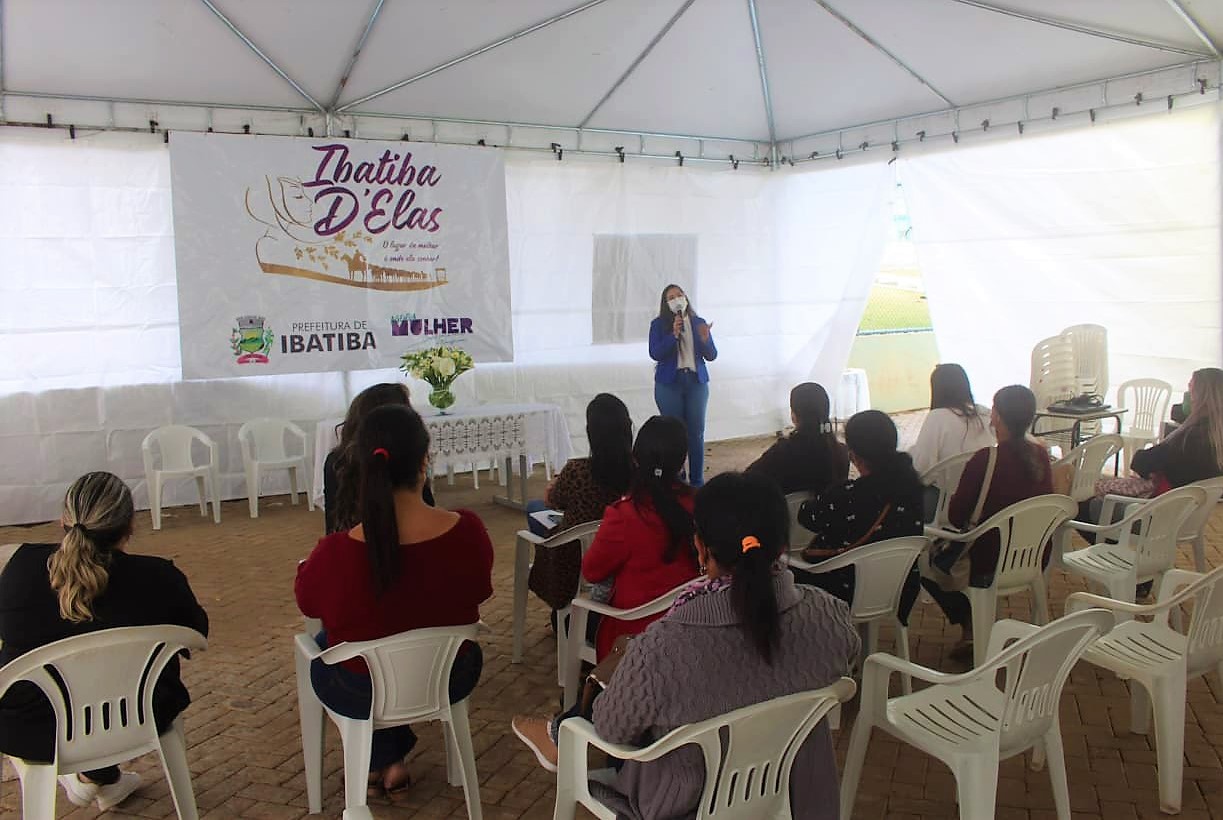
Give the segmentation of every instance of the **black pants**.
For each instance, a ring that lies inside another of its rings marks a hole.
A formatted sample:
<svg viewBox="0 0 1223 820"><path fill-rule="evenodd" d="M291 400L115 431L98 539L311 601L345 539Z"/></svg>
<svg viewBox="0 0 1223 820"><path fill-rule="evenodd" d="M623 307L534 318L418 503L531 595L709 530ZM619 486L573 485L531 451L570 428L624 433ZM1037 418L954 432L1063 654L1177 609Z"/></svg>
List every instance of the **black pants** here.
<svg viewBox="0 0 1223 820"><path fill-rule="evenodd" d="M963 627L970 627L972 611L970 601L963 592L955 591L945 591L934 582L928 579L923 578L920 583L943 611L951 624Z"/></svg>
<svg viewBox="0 0 1223 820"><path fill-rule="evenodd" d="M855 567L851 566L825 573L814 573L791 567L796 583L820 588L843 601L848 605L852 605L855 586ZM920 591L920 575L915 564L905 581L901 594L897 614L901 624L907 627L912 610Z"/></svg>

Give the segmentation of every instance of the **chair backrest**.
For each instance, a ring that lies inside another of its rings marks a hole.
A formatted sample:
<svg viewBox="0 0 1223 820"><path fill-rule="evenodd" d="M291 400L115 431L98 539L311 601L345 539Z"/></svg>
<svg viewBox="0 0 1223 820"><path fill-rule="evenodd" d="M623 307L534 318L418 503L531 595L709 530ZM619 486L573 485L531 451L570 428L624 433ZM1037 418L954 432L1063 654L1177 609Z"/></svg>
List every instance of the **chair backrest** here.
<svg viewBox="0 0 1223 820"><path fill-rule="evenodd" d="M1054 469L1067 464L1071 465L1072 475L1071 486L1068 493L1075 501L1080 502L1091 499L1095 493L1095 483L1099 479L1105 465L1109 459L1114 457L1124 444L1120 436L1111 434L1094 436L1065 455L1054 464Z"/></svg>
<svg viewBox="0 0 1223 820"><path fill-rule="evenodd" d="M196 428L183 425L169 425L152 430L142 442L142 450L146 457L146 462L151 463L152 449L155 445L161 456L161 470L168 471L192 470L196 467L192 454L192 443L197 440L208 447L210 452L214 451L215 445L211 438Z"/></svg>
<svg viewBox="0 0 1223 820"><path fill-rule="evenodd" d="M1194 674L1218 668L1223 664L1223 566L1203 576L1185 591L1186 597L1192 596L1195 600L1188 631L1187 673Z"/></svg>
<svg viewBox="0 0 1223 820"><path fill-rule="evenodd" d="M1223 496L1223 476L1194 482L1186 486L1200 487L1207 492L1205 503L1198 507L1187 517L1182 525L1178 539L1182 541L1194 539L1203 534L1212 514Z"/></svg>
<svg viewBox="0 0 1223 820"><path fill-rule="evenodd" d="M260 460L270 462L283 461L289 458L285 445L286 435L291 435L300 441L304 452L306 440L305 433L298 426L287 420L268 418L261 418L244 423L239 430L238 437L242 450L244 461Z"/></svg>
<svg viewBox="0 0 1223 820"><path fill-rule="evenodd" d="M1198 508L1206 504L1207 490L1190 485L1167 492L1131 511L1132 525L1119 528L1118 542L1133 549L1136 553L1137 573L1141 578L1172 568L1175 562L1179 537L1186 519Z"/></svg>
<svg viewBox="0 0 1223 820"><path fill-rule="evenodd" d="M51 705L56 719L56 762L64 772L100 768L141 755L158 745L158 734L153 711L153 690L166 664L180 649L204 650L208 641L195 630L183 626L160 625L117 628L97 631L53 642L20 656L0 669L0 696L17 681L28 681L39 687Z"/></svg>
<svg viewBox="0 0 1223 820"><path fill-rule="evenodd" d="M811 540L811 533L797 521L798 512L803 503L814 498L813 494L805 491L786 494L786 500L789 512L789 547L794 550L804 546Z"/></svg>
<svg viewBox="0 0 1223 820"><path fill-rule="evenodd" d="M1059 335L1039 341L1034 347L1031 356L1030 388L1038 398L1038 410L1044 409L1049 402L1040 402L1041 396L1048 396L1053 401L1074 396L1076 378L1074 349L1070 340L1064 336Z"/></svg>
<svg viewBox="0 0 1223 820"><path fill-rule="evenodd" d="M974 456L976 452L966 452L945 459L927 470L921 477L922 483L928 486L935 486L939 492L935 514L932 522L935 527L944 527L948 524L947 513L950 500L958 485L968 461Z"/></svg>
<svg viewBox="0 0 1223 820"><path fill-rule="evenodd" d="M1025 586L1042 573L1042 560L1046 546L1057 529L1077 512L1078 506L1074 500L1065 495L1049 494L1026 499L1011 505L996 513L980 525L981 535L996 530L1000 544L998 562L993 583L994 588L1003 589Z"/></svg>
<svg viewBox="0 0 1223 820"><path fill-rule="evenodd" d="M903 588L913 566L922 550L928 545L929 539L924 536L909 536L890 539L858 547L848 552L845 556L852 556L852 564L855 568L855 583L850 613L856 621L868 621L887 616L894 616L898 609Z"/></svg>
<svg viewBox="0 0 1223 820"><path fill-rule="evenodd" d="M470 625L417 629L369 641L341 643L322 652L318 658L329 665L361 656L368 667L372 683L373 699L370 715L375 727L405 724L448 710L450 705L448 689L451 669L461 644L466 640L475 640L480 624L474 623Z"/></svg>
<svg viewBox="0 0 1223 820"><path fill-rule="evenodd" d="M1103 396L1107 390L1109 381L1108 372L1107 329L1101 325L1089 324L1082 324L1065 328L1061 335L1070 341L1074 357L1076 393L1081 394L1085 393Z"/></svg>
<svg viewBox="0 0 1223 820"><path fill-rule="evenodd" d="M1113 627L1115 620L1112 613L1103 609L1089 609L1056 620L996 653L971 675L978 680L990 680L996 687L998 670L1005 670L1005 679L1001 688L1004 694L1004 703L1000 717L1000 750L1004 758L1014 751L1028 748L1045 735L1057 714L1063 686L1072 668L1090 644ZM984 708L981 714L969 718L984 719Z"/></svg>
<svg viewBox="0 0 1223 820"><path fill-rule="evenodd" d="M1119 408L1125 408L1132 411L1123 417L1127 432L1136 435L1155 437L1160 436L1160 428L1168 413L1168 407L1172 394L1172 386L1166 382L1158 379L1133 379L1120 384L1117 393L1117 404Z"/></svg>
<svg viewBox="0 0 1223 820"><path fill-rule="evenodd" d="M648 759L655 759L684 745L695 744L702 750L706 768L704 788L696 817L724 820L753 820L764 817L790 817L789 782L794 758L812 730L832 708L852 697L856 688L852 679L843 678L828 687L781 697L739 709L724 715L676 729L651 746Z"/></svg>

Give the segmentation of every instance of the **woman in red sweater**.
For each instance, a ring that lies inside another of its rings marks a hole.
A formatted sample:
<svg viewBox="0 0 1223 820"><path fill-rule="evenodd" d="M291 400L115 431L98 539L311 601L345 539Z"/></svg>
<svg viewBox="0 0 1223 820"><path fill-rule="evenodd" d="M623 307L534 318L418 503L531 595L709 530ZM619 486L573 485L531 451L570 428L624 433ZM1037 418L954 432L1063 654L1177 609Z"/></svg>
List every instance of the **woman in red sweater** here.
<svg viewBox="0 0 1223 820"><path fill-rule="evenodd" d="M654 416L641 427L633 447L634 471L629 494L606 509L596 537L582 560L582 575L592 584L612 582L611 607L630 608L644 604L699 575L693 541L694 526L692 516L694 491L678 477L687 455L687 436L683 422L673 417ZM596 655L601 660L611 649L617 636L642 632L661 615L627 622L605 617L600 623L596 638Z"/></svg>
<svg viewBox="0 0 1223 820"><path fill-rule="evenodd" d="M492 545L482 521L471 511L454 512L427 505L422 497L426 476L429 435L419 415L407 406L385 406L372 411L361 424L356 447L360 475L359 502L360 524L351 529L323 537L306 561L300 563L294 591L302 614L321 619L325 630L317 637L320 648L348 641L365 641L420 628L471 624L479 620L479 605L491 596ZM335 665L313 662L310 675L318 697L333 711L356 719L369 716L373 688L364 661L356 659ZM374 731L369 779L371 791L399 792L411 783L404 759L416 743L414 732L407 725ZM467 698L479 680L483 657L479 646L469 641L459 650L450 679L451 703Z"/></svg>

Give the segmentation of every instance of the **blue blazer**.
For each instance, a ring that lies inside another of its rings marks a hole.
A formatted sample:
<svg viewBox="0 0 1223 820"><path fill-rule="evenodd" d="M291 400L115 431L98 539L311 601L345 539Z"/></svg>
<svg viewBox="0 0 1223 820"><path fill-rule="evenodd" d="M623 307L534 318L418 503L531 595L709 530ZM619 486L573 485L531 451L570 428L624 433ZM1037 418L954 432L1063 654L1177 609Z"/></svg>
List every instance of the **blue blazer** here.
<svg viewBox="0 0 1223 820"><path fill-rule="evenodd" d="M678 340L672 335L672 320L666 320L656 317L651 322L649 336L649 351L651 358L657 362L655 372L655 382L669 384L676 382L678 369ZM690 319L695 343L694 358L699 383L705 383L709 381L707 368L705 362L715 360L718 354L712 335L708 342L701 341L697 326L707 324L705 320L694 314Z"/></svg>

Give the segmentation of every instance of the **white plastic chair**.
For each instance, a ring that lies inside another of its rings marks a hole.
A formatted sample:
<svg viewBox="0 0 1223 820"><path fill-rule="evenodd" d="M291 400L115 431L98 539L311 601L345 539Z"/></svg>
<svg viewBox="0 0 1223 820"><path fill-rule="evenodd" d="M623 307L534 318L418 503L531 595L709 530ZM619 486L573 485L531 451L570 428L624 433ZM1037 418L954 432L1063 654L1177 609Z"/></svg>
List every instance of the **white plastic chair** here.
<svg viewBox="0 0 1223 820"><path fill-rule="evenodd" d="M621 760L652 762L690 743L700 747L705 761L704 787L696 813L697 819L714 818L721 820L750 820L791 817L790 779L793 760L810 733L832 708L852 698L856 687L852 680L844 677L826 688L781 697L746 707L715 718L677 728L643 749L611 743L600 738L589 721L577 717L563 721L559 731L559 766L554 820L573 820L579 804L600 820L615 820L617 815L592 795L589 789L588 751L591 746Z"/></svg>
<svg viewBox="0 0 1223 820"><path fill-rule="evenodd" d="M1195 569L1202 574L1208 571L1205 555L1205 531L1211 517L1223 495L1223 476L1191 483L1185 486L1200 487L1207 492L1206 502L1187 517L1182 525L1177 539L1178 544L1191 543L1193 547ZM1104 496L1100 519L1105 522L1112 521L1116 505L1123 505L1128 511L1134 505L1146 504L1147 499L1130 497L1114 494Z"/></svg>
<svg viewBox="0 0 1223 820"><path fill-rule="evenodd" d="M1138 451L1161 438L1162 424L1168 416L1168 409L1172 394L1172 385L1158 379L1137 379L1124 382L1117 389L1117 407L1131 410L1123 418L1123 426L1120 432L1124 441L1124 454L1127 465Z"/></svg>
<svg viewBox="0 0 1223 820"><path fill-rule="evenodd" d="M306 463L307 443L306 435L302 429L290 421L278 419L264 418L244 423L239 430L238 435L246 479L250 516L257 519L261 473L271 470L284 469L289 472L291 504L296 505L299 484L303 489L309 510L314 511L314 504L310 490ZM285 443L286 435L300 442L301 454L291 456L286 452Z"/></svg>
<svg viewBox="0 0 1223 820"><path fill-rule="evenodd" d="M930 543L925 536L908 536L862 545L837 556L818 563L807 563L796 552L785 557L791 567L817 574L829 572L851 566L855 567L855 581L853 601L850 605L850 615L855 624L865 627L861 650L863 658L877 650L880 622L891 622L896 630L896 654L905 660L909 659L908 631L897 615L903 587L919 555ZM911 692L911 680L907 676L902 679L905 693Z"/></svg>
<svg viewBox="0 0 1223 820"><path fill-rule="evenodd" d="M1031 355L1030 388L1036 396L1038 411L1044 410L1054 403L1072 398L1078 395L1074 348L1070 340L1061 334L1036 343ZM1038 419L1033 426L1033 435L1039 436L1051 443L1056 443L1065 451L1069 450L1070 432L1064 429L1066 422L1055 419Z"/></svg>
<svg viewBox="0 0 1223 820"><path fill-rule="evenodd" d="M584 555L596 536L600 521L593 521L571 527L546 538L536 535L528 530L519 530L516 537L512 627L512 664L522 660L528 592L528 583L533 549L550 549L577 541ZM558 633L560 632L561 612L558 612Z"/></svg>
<svg viewBox="0 0 1223 820"><path fill-rule="evenodd" d="M810 541L813 534L798 522L798 514L802 504L815 498L814 494L805 491L786 494L785 498L789 512L789 520L790 524L789 533L789 547L796 549L806 546Z"/></svg>
<svg viewBox="0 0 1223 820"><path fill-rule="evenodd" d="M974 542L989 532L997 532L1000 544L997 567L990 586L981 588L969 585L964 591L971 605L974 642L974 666L980 666L985 660L991 632L997 613L997 598L1026 590L1032 592L1032 617L1035 624L1045 624L1048 620L1046 581L1042 561L1046 547L1060 526L1074 515L1078 505L1067 496L1051 494L1026 499L1003 509L970 531L962 533L927 526L925 530L926 536L967 543L970 552ZM961 560L969 560L966 554Z"/></svg>
<svg viewBox="0 0 1223 820"><path fill-rule="evenodd" d="M1083 607L1102 607L1130 618L1096 641L1083 655L1083 659L1131 681L1132 732L1146 735L1153 706L1160 806L1165 813L1178 813L1181 808L1187 681L1216 670L1223 682L1223 568L1219 568L1206 575L1179 570L1169 571L1155 605L1137 605L1079 592L1068 597L1067 607L1070 612ZM1170 627L1168 616L1192 599L1193 605L1187 634ZM1150 621L1134 620L1149 617Z"/></svg>
<svg viewBox="0 0 1223 820"><path fill-rule="evenodd" d="M142 453L154 530L161 530L162 494L164 483L167 479L193 478L197 485L201 515L207 515L207 503L212 502L215 522L220 524L218 449L216 443L200 430L184 425L169 425L151 431L142 442ZM192 444L198 441L208 449L209 457L207 464L198 465L193 461ZM160 468L156 468L155 447L160 453Z"/></svg>
<svg viewBox="0 0 1223 820"><path fill-rule="evenodd" d="M181 650L203 651L208 646L205 637L186 626L160 625L107 629L60 640L31 651L11 661L0 670L0 696L18 681L30 681L42 691L56 715L55 762L46 765L10 758L21 780L23 817L27 820L52 820L56 815L57 777L116 765L154 750L158 751L179 819L195 820L198 816L190 778L181 718L162 736L158 736L153 707L154 686L167 663Z"/></svg>
<svg viewBox="0 0 1223 820"><path fill-rule="evenodd" d="M944 528L948 526L947 512L950 500L954 494L967 464L976 452L966 452L945 459L932 467L921 476L922 485L937 487L939 494L935 515L931 523L935 526Z"/></svg>
<svg viewBox="0 0 1223 820"><path fill-rule="evenodd" d="M448 692L451 669L462 642L476 639L480 625L476 624L413 630L375 640L341 643L321 651L310 634L298 634L295 639L298 699L309 812L314 815L322 811L322 786L324 738L323 714L329 716L339 729L343 750L346 813L366 804L367 787L373 730L407 724L438 720L445 723L448 783L464 788L469 819L478 820L482 817L478 778L471 738L466 699L451 705ZM373 694L370 718L359 720L333 713L317 698L310 679L310 666L314 658L331 665L360 656L369 668Z"/></svg>
<svg viewBox="0 0 1223 820"><path fill-rule="evenodd" d="M1116 456L1123 444L1121 436L1112 434L1094 436L1067 453L1061 458L1055 461L1052 466L1055 472L1066 465L1070 466L1072 478L1068 495L1078 503L1091 499L1095 493L1095 483L1099 479L1108 460Z"/></svg>
<svg viewBox="0 0 1223 820"><path fill-rule="evenodd" d="M1081 324L1065 328L1061 335L1069 341L1073 352L1075 372L1075 385L1077 394L1090 394L1105 396L1109 382L1107 329L1103 326L1095 324Z"/></svg>
<svg viewBox="0 0 1223 820"><path fill-rule="evenodd" d="M582 688L581 665L583 661L594 664L596 660L596 648L586 641L588 614L593 612L608 618L624 621L638 620L666 612L678 596L691 585L691 580L676 587L651 601L633 608L622 609L594 601L581 595L575 598L570 608L567 629L561 628L564 622L558 613L558 640L565 643L561 660L563 695L563 707L566 711L576 704Z"/></svg>
<svg viewBox="0 0 1223 820"><path fill-rule="evenodd" d="M948 675L880 653L868 657L864 671L860 708L847 753L841 787L841 819L850 820L872 728L876 727L944 762L956 778L960 820L994 820L999 762L1032 748L1031 768L1039 770L1047 758L1058 819L1071 820L1070 803L1058 714L1061 691L1072 668L1088 645L1112 626L1112 617L1104 610L1091 610L1068 616L1042 627L1004 619L993 626L987 659L967 674ZM934 684L913 694L889 698L889 678L896 671Z"/></svg>
<svg viewBox="0 0 1223 820"><path fill-rule="evenodd" d="M1061 563L1066 570L1082 577L1115 600L1133 602L1136 585L1150 581L1154 582L1157 595L1163 576L1174 567L1179 535L1186 520L1194 511L1206 504L1207 491L1201 487L1187 486L1170 491L1131 510L1118 522L1095 525L1078 521L1069 521L1059 534L1059 550L1062 554ZM1118 538L1116 543L1102 542L1071 552L1065 552L1073 529Z"/></svg>

